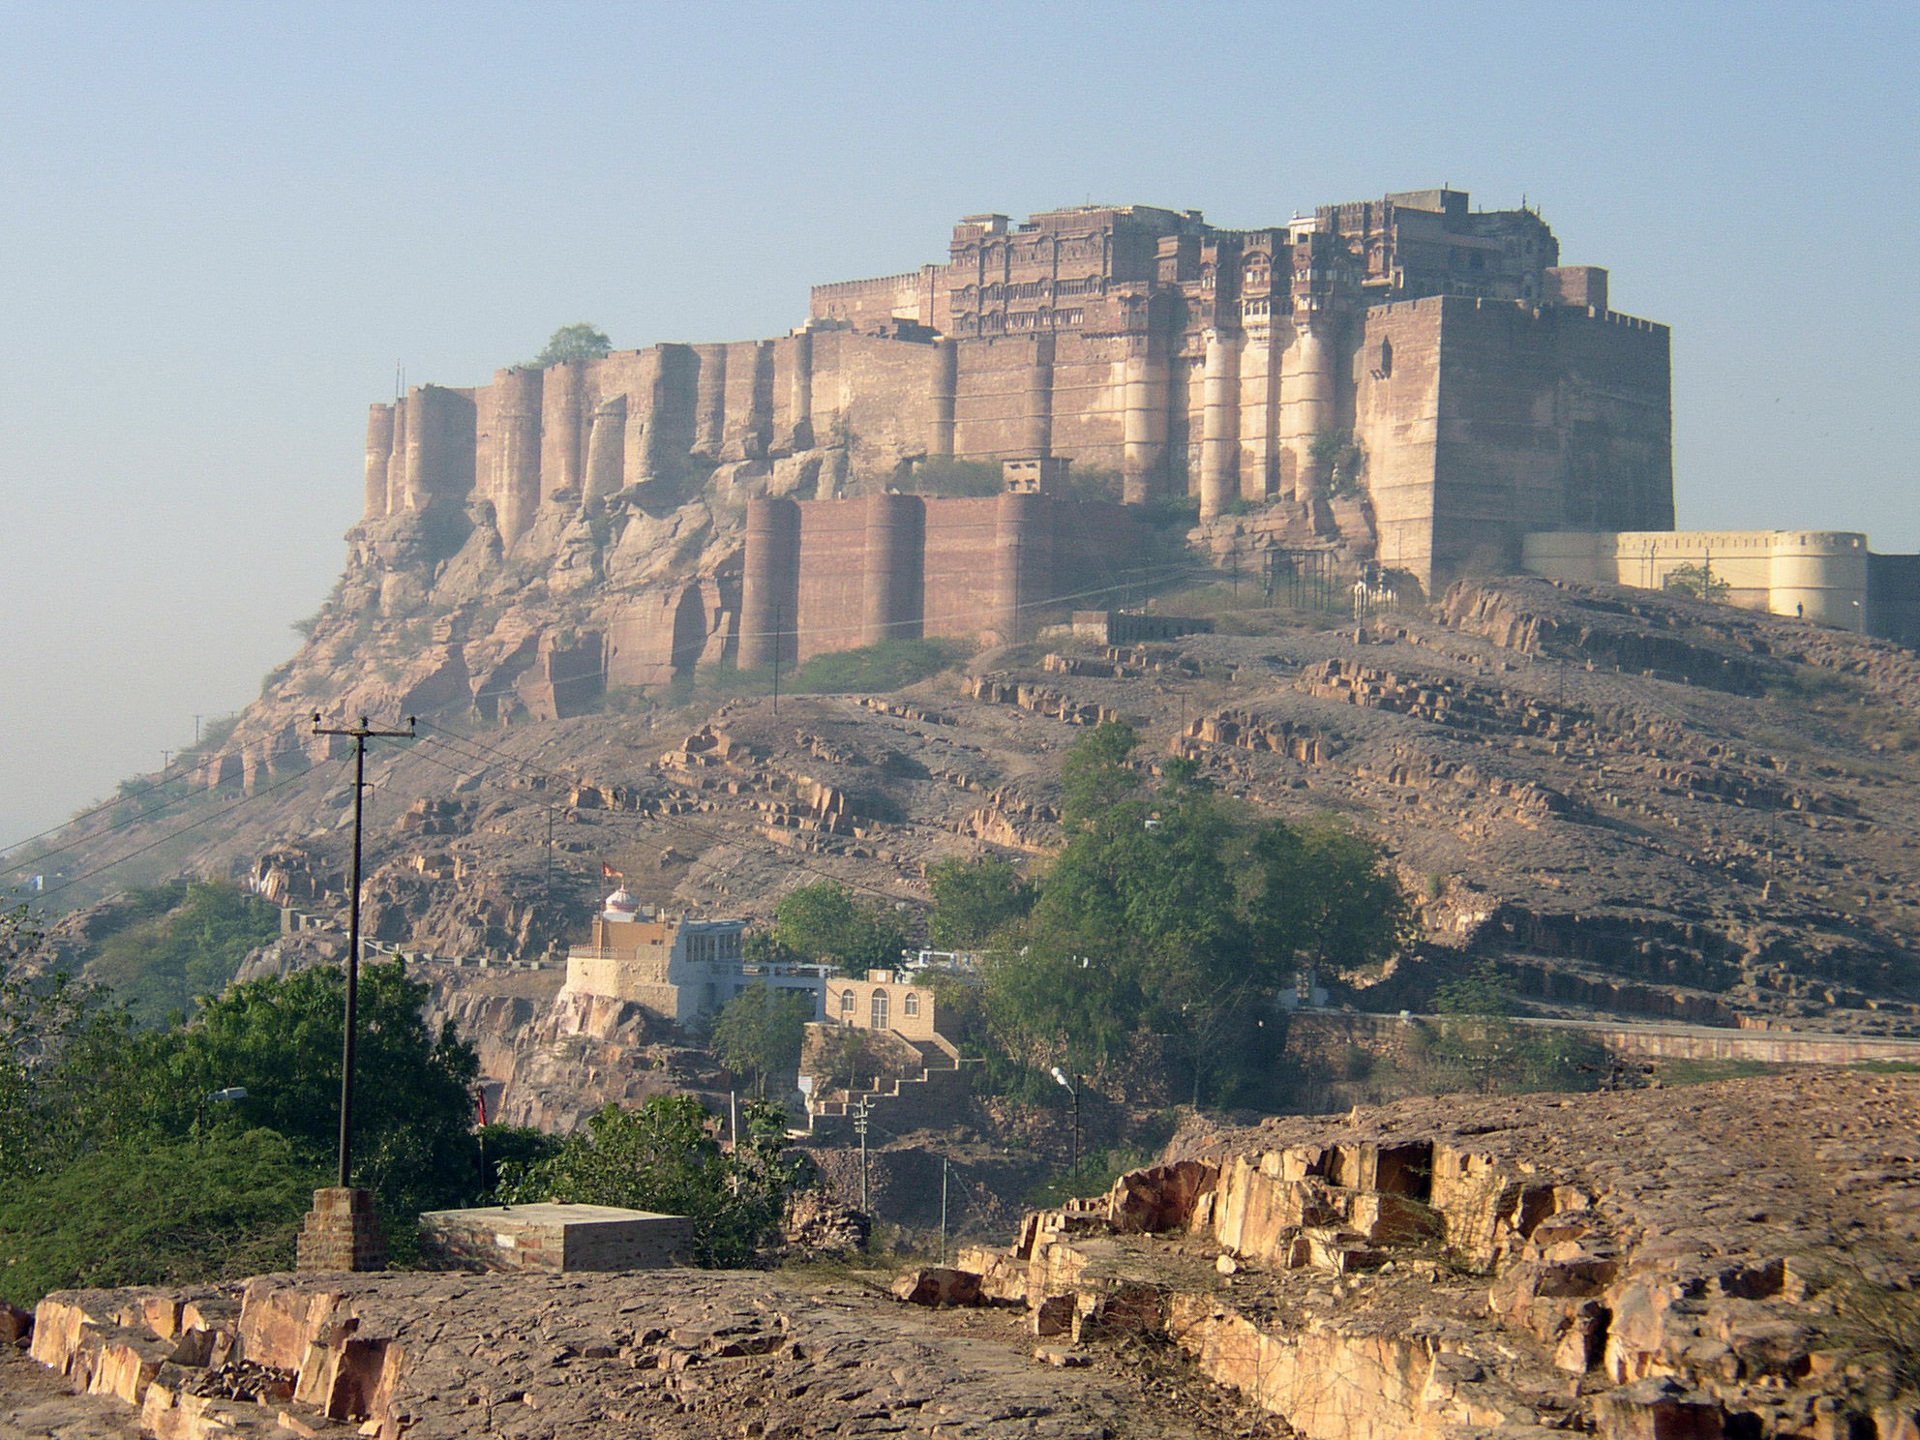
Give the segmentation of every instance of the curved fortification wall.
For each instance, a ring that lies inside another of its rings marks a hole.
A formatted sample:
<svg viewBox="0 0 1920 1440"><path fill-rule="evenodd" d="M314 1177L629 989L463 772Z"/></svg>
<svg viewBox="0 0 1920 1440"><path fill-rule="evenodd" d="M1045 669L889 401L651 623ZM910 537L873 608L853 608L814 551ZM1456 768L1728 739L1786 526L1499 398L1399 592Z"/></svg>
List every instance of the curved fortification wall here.
<svg viewBox="0 0 1920 1440"><path fill-rule="evenodd" d="M1522 567L1530 573L1561 580L1608 583L1655 590L1668 588L1677 580L1689 586L1708 585L1717 598L1733 604L1864 633L1869 627L1869 553L1867 537L1859 532L1791 531L1552 531L1527 534L1522 547Z"/></svg>
<svg viewBox="0 0 1920 1440"><path fill-rule="evenodd" d="M1853 630L1866 629L1869 556L1866 536L1859 533L1791 531L1778 534L1771 556L1772 609L1775 614L1800 614L1831 626Z"/></svg>
<svg viewBox="0 0 1920 1440"><path fill-rule="evenodd" d="M1047 611L1085 594L1104 595L1138 551L1142 536L1133 513L1118 504L1073 502L1044 494L1007 492L996 497L944 499L896 494L832 501L755 500L748 505L739 656L743 669L771 665L777 650L782 661L803 661L814 655L901 638L944 637L997 645L1032 638Z"/></svg>

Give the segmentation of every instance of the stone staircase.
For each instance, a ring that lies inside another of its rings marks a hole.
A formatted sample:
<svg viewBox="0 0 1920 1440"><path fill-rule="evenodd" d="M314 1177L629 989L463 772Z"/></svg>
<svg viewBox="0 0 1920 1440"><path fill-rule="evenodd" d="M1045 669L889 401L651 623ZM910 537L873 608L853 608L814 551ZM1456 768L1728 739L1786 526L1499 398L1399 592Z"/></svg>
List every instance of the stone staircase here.
<svg viewBox="0 0 1920 1440"><path fill-rule="evenodd" d="M917 1053L919 1067L893 1077L877 1076L864 1087L831 1089L810 1102L808 1119L810 1138L828 1144L856 1142L855 1111L864 1102L870 1108L869 1140L925 1128L947 1128L963 1118L969 1092L968 1070L979 1061L963 1058L957 1048L940 1036L922 1040L893 1034L892 1038Z"/></svg>

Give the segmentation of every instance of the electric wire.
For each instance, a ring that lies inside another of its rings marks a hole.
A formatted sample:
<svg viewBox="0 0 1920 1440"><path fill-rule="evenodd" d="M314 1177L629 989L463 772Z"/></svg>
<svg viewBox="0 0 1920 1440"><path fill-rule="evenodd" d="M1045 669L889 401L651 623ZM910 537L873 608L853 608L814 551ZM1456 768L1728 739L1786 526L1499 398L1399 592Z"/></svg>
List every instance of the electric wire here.
<svg viewBox="0 0 1920 1440"><path fill-rule="evenodd" d="M62 844L37 851L30 857L0 867L0 875L16 873L37 865L46 859L94 842L133 826L153 822L169 810L197 798L197 791L187 790L178 793L155 807L98 829L90 830ZM297 742L284 745L278 744L265 754L267 759L304 752L304 746ZM95 808L95 812L127 801L117 800ZM15 845L14 849L31 842L34 836ZM67 827L63 826L42 834L54 834ZM160 787L154 786L140 793L147 794Z"/></svg>

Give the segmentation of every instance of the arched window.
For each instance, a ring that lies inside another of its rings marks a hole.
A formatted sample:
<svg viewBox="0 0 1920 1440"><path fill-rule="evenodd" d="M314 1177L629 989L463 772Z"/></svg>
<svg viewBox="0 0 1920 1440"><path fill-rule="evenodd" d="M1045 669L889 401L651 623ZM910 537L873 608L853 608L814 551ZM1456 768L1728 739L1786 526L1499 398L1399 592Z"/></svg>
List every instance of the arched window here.
<svg viewBox="0 0 1920 1440"><path fill-rule="evenodd" d="M843 1014L851 1015L856 1006L856 995L854 990L850 988L840 992L839 1007Z"/></svg>
<svg viewBox="0 0 1920 1440"><path fill-rule="evenodd" d="M920 1003L919 996L915 993L910 992L905 995L903 1002L903 1014L910 1017L918 1016L920 1012Z"/></svg>
<svg viewBox="0 0 1920 1440"><path fill-rule="evenodd" d="M873 993L871 1003L870 1022L873 1029L885 1029L890 1028L889 996L884 989L876 989Z"/></svg>

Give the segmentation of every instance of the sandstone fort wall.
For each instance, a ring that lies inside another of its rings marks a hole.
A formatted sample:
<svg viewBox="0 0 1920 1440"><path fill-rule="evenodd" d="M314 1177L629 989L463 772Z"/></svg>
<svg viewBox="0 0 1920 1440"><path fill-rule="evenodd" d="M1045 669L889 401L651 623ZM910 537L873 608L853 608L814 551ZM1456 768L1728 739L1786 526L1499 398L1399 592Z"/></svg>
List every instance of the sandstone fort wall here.
<svg viewBox="0 0 1920 1440"><path fill-rule="evenodd" d="M811 502L888 488L919 458L1069 457L1080 470L1117 474L1126 501L1195 495L1206 517L1236 502L1300 501L1327 527L1335 452L1352 442L1385 563L1428 585L1480 564L1512 565L1527 529L1658 529L1672 524L1668 334L1663 327L1606 310L1606 271L1558 264L1558 244L1534 212L1471 212L1463 193L1438 190L1331 208L1267 231L1218 231L1194 213L1106 205L1051 212L1014 227L1002 216L976 216L956 226L949 264L814 288L809 326L776 339L657 346L539 370L508 369L471 391L421 385L368 417L366 517L461 506L487 507L508 551L548 516L586 513L622 491L661 504L682 502L720 466L759 479L788 464L786 490ZM849 526L821 517L806 548L861 569ZM866 629L863 594L837 627Z"/></svg>

